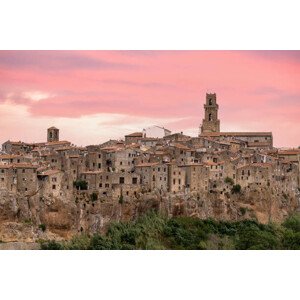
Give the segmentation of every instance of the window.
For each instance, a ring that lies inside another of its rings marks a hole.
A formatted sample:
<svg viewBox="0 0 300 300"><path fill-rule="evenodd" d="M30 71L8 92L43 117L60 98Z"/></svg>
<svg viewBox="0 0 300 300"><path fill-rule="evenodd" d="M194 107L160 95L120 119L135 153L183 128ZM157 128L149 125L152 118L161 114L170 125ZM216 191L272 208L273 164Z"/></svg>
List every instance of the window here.
<svg viewBox="0 0 300 300"><path fill-rule="evenodd" d="M120 177L119 179L119 183L122 184L124 184L125 180L124 177Z"/></svg>
<svg viewBox="0 0 300 300"><path fill-rule="evenodd" d="M22 173L25 173L25 169L22 169Z"/></svg>
<svg viewBox="0 0 300 300"><path fill-rule="evenodd" d="M134 177L132 179L132 184L137 184L137 179L138 178Z"/></svg>
<svg viewBox="0 0 300 300"><path fill-rule="evenodd" d="M173 184L177 183L176 182L175 178L174 180L173 178Z"/></svg>
<svg viewBox="0 0 300 300"><path fill-rule="evenodd" d="M52 185L52 189L55 190L56 189L56 185Z"/></svg>
<svg viewBox="0 0 300 300"><path fill-rule="evenodd" d="M101 163L98 163L98 168L101 169Z"/></svg>
<svg viewBox="0 0 300 300"><path fill-rule="evenodd" d="M160 168L156 169L159 171L157 172L160 172Z"/></svg>
<svg viewBox="0 0 300 300"><path fill-rule="evenodd" d="M120 161L120 165L122 165L122 161Z"/></svg>
<svg viewBox="0 0 300 300"><path fill-rule="evenodd" d="M212 105L212 99L209 99L209 105Z"/></svg>
<svg viewBox="0 0 300 300"><path fill-rule="evenodd" d="M102 188L102 183L100 183L99 186L99 188Z"/></svg>
<svg viewBox="0 0 300 300"><path fill-rule="evenodd" d="M109 184L107 182L105 185L105 188L109 188Z"/></svg>
<svg viewBox="0 0 300 300"><path fill-rule="evenodd" d="M153 175L152 180L155 181L155 175Z"/></svg>
<svg viewBox="0 0 300 300"><path fill-rule="evenodd" d="M57 178L55 177L53 177L52 180L52 182L57 182Z"/></svg>
<svg viewBox="0 0 300 300"><path fill-rule="evenodd" d="M212 121L212 114L210 112L209 117L209 121Z"/></svg>

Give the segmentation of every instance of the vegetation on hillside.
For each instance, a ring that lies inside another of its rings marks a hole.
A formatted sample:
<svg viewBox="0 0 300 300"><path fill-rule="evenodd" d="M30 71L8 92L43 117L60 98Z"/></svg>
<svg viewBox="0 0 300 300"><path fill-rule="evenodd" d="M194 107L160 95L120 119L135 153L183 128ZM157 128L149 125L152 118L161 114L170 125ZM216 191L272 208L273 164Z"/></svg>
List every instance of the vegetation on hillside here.
<svg viewBox="0 0 300 300"><path fill-rule="evenodd" d="M252 220L236 221L238 222L217 221L210 219L204 220L188 217L180 217L167 219L154 213L150 213L138 219L136 222L124 223L115 223L111 224L106 235L102 235L98 234L91 236L83 234L75 237L69 241L59 243L54 241L47 241L41 242L41 248L47 250L110 250L159 249L202 250L225 250L230 249L253 250L292 249L300 249L300 214L293 215L281 225L273 224L264 225Z"/></svg>

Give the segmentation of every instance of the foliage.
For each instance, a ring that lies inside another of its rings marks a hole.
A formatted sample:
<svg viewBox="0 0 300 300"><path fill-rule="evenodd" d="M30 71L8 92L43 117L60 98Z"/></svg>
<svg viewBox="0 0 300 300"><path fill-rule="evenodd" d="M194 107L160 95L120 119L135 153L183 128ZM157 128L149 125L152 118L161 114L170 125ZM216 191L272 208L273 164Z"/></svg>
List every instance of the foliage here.
<svg viewBox="0 0 300 300"><path fill-rule="evenodd" d="M46 230L46 225L44 224L40 224L39 227L44 233Z"/></svg>
<svg viewBox="0 0 300 300"><path fill-rule="evenodd" d="M295 232L300 232L300 214L294 214L286 220L283 224L284 227L288 229L290 229Z"/></svg>
<svg viewBox="0 0 300 300"><path fill-rule="evenodd" d="M244 216L246 214L247 210L248 209L244 207L240 207L239 209L242 215Z"/></svg>
<svg viewBox="0 0 300 300"><path fill-rule="evenodd" d="M42 251L43 250L63 250L63 247L61 243L60 245L60 243L53 240L51 241L41 241L40 243Z"/></svg>
<svg viewBox="0 0 300 300"><path fill-rule="evenodd" d="M124 202L124 198L122 194L119 196L119 204L123 204Z"/></svg>
<svg viewBox="0 0 300 300"><path fill-rule="evenodd" d="M241 191L241 186L238 184L234 185L233 184L232 191L231 189L232 194L240 193Z"/></svg>
<svg viewBox="0 0 300 300"><path fill-rule="evenodd" d="M94 192L90 195L90 198L93 203L94 202L98 200L98 194Z"/></svg>
<svg viewBox="0 0 300 300"><path fill-rule="evenodd" d="M86 181L82 180L78 180L73 182L74 187L78 190L87 190L88 186L88 183Z"/></svg>
<svg viewBox="0 0 300 300"><path fill-rule="evenodd" d="M226 183L232 185L234 185L234 180L231 178L230 177L226 177L224 181Z"/></svg>
<svg viewBox="0 0 300 300"><path fill-rule="evenodd" d="M197 218L187 217L179 217L168 219L153 212L151 212L139 218L134 222L126 222L112 223L109 227L106 235L96 234L91 236L83 234L74 237L69 241L59 243L54 241L41 242L41 248L51 250L75 250L79 249L86 250L102 250L167 249L213 250L221 249L225 250L229 249L252 250L291 249L300 249L300 216L296 215L289 218L282 225L268 224L261 224L253 220L246 220L233 222L225 221L218 221L211 219L202 220Z"/></svg>

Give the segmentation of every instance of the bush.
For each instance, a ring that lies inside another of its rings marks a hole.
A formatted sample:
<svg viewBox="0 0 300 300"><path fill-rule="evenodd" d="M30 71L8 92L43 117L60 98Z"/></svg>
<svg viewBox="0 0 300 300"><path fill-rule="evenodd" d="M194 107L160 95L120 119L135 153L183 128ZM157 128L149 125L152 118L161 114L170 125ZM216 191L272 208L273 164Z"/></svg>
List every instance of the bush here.
<svg viewBox="0 0 300 300"><path fill-rule="evenodd" d="M248 209L244 207L240 207L239 209L242 215L244 216L246 214L247 210Z"/></svg>
<svg viewBox="0 0 300 300"><path fill-rule="evenodd" d="M53 240L54 241L42 241L41 244L41 249L44 250L63 250L63 248L62 244L59 243Z"/></svg>
<svg viewBox="0 0 300 300"><path fill-rule="evenodd" d="M41 242L41 249L54 250L75 250L80 249L87 250L104 250L161 249L187 249L191 250L196 249L200 250L227 249L251 250L256 249L262 250L283 249L300 249L299 215L293 216L284 222L283 226L270 224L268 225L261 224L253 220L246 220L234 222L224 221L218 221L211 219L202 220L197 218L187 217L178 217L167 219L153 212L151 212L132 222L111 223L105 236L98 233L92 236L80 234L65 242L45 241Z"/></svg>
<svg viewBox="0 0 300 300"><path fill-rule="evenodd" d="M78 180L73 182L74 187L78 190L87 190L88 186L88 183L86 181L82 180Z"/></svg>
<svg viewBox="0 0 300 300"><path fill-rule="evenodd" d="M44 224L40 224L39 227L44 233L46 230L46 225Z"/></svg>
<svg viewBox="0 0 300 300"><path fill-rule="evenodd" d="M124 203L124 198L122 194L119 196L119 203L122 204Z"/></svg>
<svg viewBox="0 0 300 300"><path fill-rule="evenodd" d="M232 185L234 185L234 180L231 178L230 177L226 177L224 181L226 183Z"/></svg>
<svg viewBox="0 0 300 300"><path fill-rule="evenodd" d="M90 195L90 198L93 203L94 202L98 200L98 194L94 192Z"/></svg>
<svg viewBox="0 0 300 300"><path fill-rule="evenodd" d="M238 184L234 185L233 184L232 191L231 189L232 194L240 193L241 191L241 186Z"/></svg>
<svg viewBox="0 0 300 300"><path fill-rule="evenodd" d="M290 229L295 232L300 232L300 214L295 214L291 216L283 223L283 226L288 229Z"/></svg>

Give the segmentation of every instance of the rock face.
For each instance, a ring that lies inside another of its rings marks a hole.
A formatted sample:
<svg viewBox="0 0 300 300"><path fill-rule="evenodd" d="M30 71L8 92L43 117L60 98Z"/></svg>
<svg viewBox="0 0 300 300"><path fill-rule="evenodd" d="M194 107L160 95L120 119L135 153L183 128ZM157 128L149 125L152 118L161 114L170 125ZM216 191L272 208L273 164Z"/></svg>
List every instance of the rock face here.
<svg viewBox="0 0 300 300"><path fill-rule="evenodd" d="M106 198L100 198L93 201L89 194L82 192L76 192L68 198L63 197L59 198L42 199L35 195L27 198L20 195L16 196L4 191L0 191L0 242L6 242L32 243L41 240L65 240L81 232L91 233L104 232L112 221L128 221L133 220L150 210L154 210L169 217L176 216L191 216L201 218L212 218L220 220L232 220L255 219L262 223L273 222L281 222L298 208L299 199L285 195L273 195L267 188L258 190L245 190L238 194L224 193L209 193L201 195L196 193L182 194L170 194L151 193L139 194L132 200L121 203L117 200Z"/></svg>

